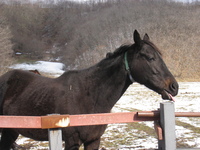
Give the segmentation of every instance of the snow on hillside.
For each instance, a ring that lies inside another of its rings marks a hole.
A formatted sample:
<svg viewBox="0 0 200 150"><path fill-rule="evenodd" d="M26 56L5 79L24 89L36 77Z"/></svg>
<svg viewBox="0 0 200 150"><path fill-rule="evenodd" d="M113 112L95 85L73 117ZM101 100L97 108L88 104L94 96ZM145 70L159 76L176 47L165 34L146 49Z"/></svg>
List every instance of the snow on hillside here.
<svg viewBox="0 0 200 150"><path fill-rule="evenodd" d="M10 68L17 69L29 70L33 70L37 69L39 72L44 73L50 74L54 76L57 76L62 74L63 72L64 74L64 69L65 65L61 63L57 62L40 61L39 61L38 61L34 63L28 63L16 64L12 66L10 66Z"/></svg>

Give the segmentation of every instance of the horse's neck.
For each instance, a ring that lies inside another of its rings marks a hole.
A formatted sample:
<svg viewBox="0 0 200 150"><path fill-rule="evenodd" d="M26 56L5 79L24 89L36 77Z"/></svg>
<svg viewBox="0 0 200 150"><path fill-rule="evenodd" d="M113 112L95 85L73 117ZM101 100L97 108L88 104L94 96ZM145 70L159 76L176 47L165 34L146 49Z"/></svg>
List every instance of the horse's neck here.
<svg viewBox="0 0 200 150"><path fill-rule="evenodd" d="M89 82L93 81L90 88L91 88L91 92L93 92L92 96L94 107L94 111L97 112L109 112L126 90L130 84L130 82L128 78L127 79L127 74L124 67L123 58L118 58L116 59L112 59L115 61L109 61L100 63L96 66L89 69L90 74L90 78L88 78Z"/></svg>

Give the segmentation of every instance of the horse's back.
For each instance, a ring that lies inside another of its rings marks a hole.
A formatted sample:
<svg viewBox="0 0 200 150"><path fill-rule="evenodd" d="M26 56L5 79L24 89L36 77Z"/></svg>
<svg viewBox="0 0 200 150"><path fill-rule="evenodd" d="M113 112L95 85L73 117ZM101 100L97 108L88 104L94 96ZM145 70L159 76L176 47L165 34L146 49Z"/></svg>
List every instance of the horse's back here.
<svg viewBox="0 0 200 150"><path fill-rule="evenodd" d="M8 115L31 116L41 116L49 114L58 113L68 113L69 109L67 108L75 109L70 104L73 102L68 102L70 95L69 91L73 91L74 86L67 86L68 82L66 81L69 79L71 84L73 79L73 72L66 73L64 79L62 76L56 79L48 78L33 74L33 73L26 71L17 70L13 70L8 72L1 77L0 78L0 86L0 93L3 89L4 93L2 97L3 101L1 108L1 115ZM16 132L28 137L32 138L36 140L47 140L47 130L36 130L16 129ZM67 130L67 132L72 132L71 130Z"/></svg>
<svg viewBox="0 0 200 150"><path fill-rule="evenodd" d="M0 84L4 83L8 83L9 84L13 82L25 80L23 81L28 80L29 80L29 81L33 78L35 74L32 73L27 71L15 69L15 70L8 71L7 73L3 74L0 78Z"/></svg>
<svg viewBox="0 0 200 150"><path fill-rule="evenodd" d="M13 70L6 73L0 77L0 102L1 114L3 111L5 102L10 108L14 103L15 102L20 104L19 97L28 90L26 89L35 82L37 81L38 83L43 80L44 80L44 77L37 75L27 71L19 70ZM38 87L32 87L32 90L34 90ZM27 97L22 98L25 100L26 98ZM18 109L20 109L19 107ZM17 106L16 107L17 109Z"/></svg>
<svg viewBox="0 0 200 150"><path fill-rule="evenodd" d="M26 85L25 83L27 83L29 79L30 81L31 79L30 75L28 78L23 74L27 74L26 73L25 71L17 70L14 70L10 71L6 73L0 77L0 110L2 114L2 109L5 98L6 97L12 97L13 95L18 93L19 94ZM28 79L23 79L25 77Z"/></svg>
<svg viewBox="0 0 200 150"><path fill-rule="evenodd" d="M32 82L35 77L35 75L31 73L27 72L29 71L17 70L13 70L11 71L10 71L6 73L2 76L0 78L0 84L1 90L6 90L7 92L5 93L10 94L11 94L10 96L12 96L12 93L14 94L18 94L31 82ZM11 92L11 93L7 93L10 92Z"/></svg>

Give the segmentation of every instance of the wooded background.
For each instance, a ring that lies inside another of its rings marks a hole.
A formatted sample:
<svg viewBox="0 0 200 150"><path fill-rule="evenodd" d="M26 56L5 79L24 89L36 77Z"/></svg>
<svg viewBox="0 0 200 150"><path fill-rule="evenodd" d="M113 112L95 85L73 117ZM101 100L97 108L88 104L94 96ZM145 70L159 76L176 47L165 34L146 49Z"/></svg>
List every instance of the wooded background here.
<svg viewBox="0 0 200 150"><path fill-rule="evenodd" d="M167 65L172 72L179 80L190 81L199 81L200 77L200 3L196 2L188 4L162 0L126 0L90 1L86 3L81 3L59 0L56 4L53 0L49 1L32 3L27 1L24 2L8 0L4 0L4 2L0 2L0 55L1 65L0 74L5 73L8 65L19 62L29 62L39 60L57 61L62 62L66 65L66 69L78 69L88 67L95 64L100 60L104 58L107 52L111 52L121 45L127 43L133 43L132 35L135 28L140 32L142 36L146 33L150 36L151 40L157 45L163 54L164 59Z"/></svg>

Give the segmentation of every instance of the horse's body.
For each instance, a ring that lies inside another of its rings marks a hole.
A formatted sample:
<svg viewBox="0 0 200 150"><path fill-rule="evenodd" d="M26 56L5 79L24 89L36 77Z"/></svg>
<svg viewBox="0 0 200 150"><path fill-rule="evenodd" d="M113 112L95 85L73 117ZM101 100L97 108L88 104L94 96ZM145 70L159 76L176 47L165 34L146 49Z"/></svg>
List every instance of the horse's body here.
<svg viewBox="0 0 200 150"><path fill-rule="evenodd" d="M29 72L32 72L36 74L41 75L39 71L36 69L34 70L29 70Z"/></svg>
<svg viewBox="0 0 200 150"><path fill-rule="evenodd" d="M174 96L178 93L178 84L165 65L161 58L160 53L149 40L147 34L142 41L137 31L135 31L134 36L135 44L121 47L94 66L87 69L66 72L59 77L54 79L48 78L31 73L27 71L15 70L9 72L0 77L0 115L13 115L40 116L54 113L63 114L79 114L102 113L108 113L133 81L133 80L145 85L151 89L162 95L163 99L170 99L169 93ZM65 142L65 150L78 150L81 144L84 144L84 149L87 150L99 149L100 138L106 128L106 124L100 126L96 126L72 127L63 129L63 139ZM31 129L3 129L0 144L0 150L9 150L19 134L29 137L36 140L48 140L47 130ZM127 67L127 63L130 68L130 71Z"/></svg>

